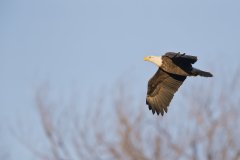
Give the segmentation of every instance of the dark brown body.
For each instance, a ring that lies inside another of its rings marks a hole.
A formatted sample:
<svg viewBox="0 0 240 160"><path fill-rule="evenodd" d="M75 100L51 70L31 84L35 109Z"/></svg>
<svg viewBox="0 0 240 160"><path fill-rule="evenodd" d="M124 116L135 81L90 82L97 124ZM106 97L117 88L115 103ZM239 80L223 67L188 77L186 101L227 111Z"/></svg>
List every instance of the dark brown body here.
<svg viewBox="0 0 240 160"><path fill-rule="evenodd" d="M171 52L169 52L162 56L162 64L161 68L165 71L169 73L170 73L183 76L196 76L196 74L193 74L192 71L193 69L192 64L193 64L197 61L197 57L193 56L190 56L183 54Z"/></svg>

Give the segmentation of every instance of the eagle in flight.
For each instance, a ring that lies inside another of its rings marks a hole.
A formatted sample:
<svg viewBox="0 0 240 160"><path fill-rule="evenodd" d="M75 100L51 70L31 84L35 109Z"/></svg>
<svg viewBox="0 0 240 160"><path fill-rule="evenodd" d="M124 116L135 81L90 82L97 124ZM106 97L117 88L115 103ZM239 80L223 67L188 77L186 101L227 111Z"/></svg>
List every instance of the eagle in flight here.
<svg viewBox="0 0 240 160"><path fill-rule="evenodd" d="M155 111L159 116L160 112L163 117L165 111L167 114L168 108L168 107L175 93L182 84L188 75L189 76L195 76L212 77L213 75L209 72L203 71L199 69L192 67L192 63L193 64L197 61L197 57L196 56L186 55L184 52L183 54L172 52L168 52L164 54L166 55L160 56L148 56L144 57L144 60L147 61L151 62L155 64L159 67L157 71L153 77L148 81L148 88L147 92L146 103L154 115Z"/></svg>

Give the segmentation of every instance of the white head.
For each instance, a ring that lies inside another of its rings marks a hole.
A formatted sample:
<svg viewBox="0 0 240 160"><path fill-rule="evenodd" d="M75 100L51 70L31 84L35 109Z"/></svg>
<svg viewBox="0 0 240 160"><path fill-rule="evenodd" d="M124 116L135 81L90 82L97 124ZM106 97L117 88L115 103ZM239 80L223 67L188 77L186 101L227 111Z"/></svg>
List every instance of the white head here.
<svg viewBox="0 0 240 160"><path fill-rule="evenodd" d="M162 65L162 57L160 56L147 56L143 58L145 59L143 60L151 62L155 64L159 67Z"/></svg>

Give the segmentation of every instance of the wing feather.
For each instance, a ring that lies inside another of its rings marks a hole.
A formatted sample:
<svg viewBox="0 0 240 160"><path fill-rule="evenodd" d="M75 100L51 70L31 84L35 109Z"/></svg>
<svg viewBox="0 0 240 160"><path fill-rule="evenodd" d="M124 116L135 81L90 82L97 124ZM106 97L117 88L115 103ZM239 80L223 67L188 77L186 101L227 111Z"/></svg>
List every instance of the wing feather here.
<svg viewBox="0 0 240 160"><path fill-rule="evenodd" d="M163 116L165 111L167 114L168 109L167 107L168 107L175 93L182 84L183 82L186 78L185 76L181 76L165 72L165 71L160 68L158 70L153 77L149 80L148 85L148 91L147 95L146 102L153 114L156 112L159 115L160 112L162 116Z"/></svg>
<svg viewBox="0 0 240 160"><path fill-rule="evenodd" d="M179 61L177 60L188 62L192 64L193 64L197 61L197 57L196 56L186 55L185 53L181 54L179 53L181 52L175 53L177 52L168 52L163 56L166 56L174 60Z"/></svg>

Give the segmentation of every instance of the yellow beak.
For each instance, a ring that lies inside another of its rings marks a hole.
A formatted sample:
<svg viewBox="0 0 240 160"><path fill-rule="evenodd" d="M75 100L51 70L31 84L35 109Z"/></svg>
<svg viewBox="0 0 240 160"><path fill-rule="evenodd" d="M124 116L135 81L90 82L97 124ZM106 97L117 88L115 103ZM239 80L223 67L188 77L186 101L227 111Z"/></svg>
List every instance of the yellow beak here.
<svg viewBox="0 0 240 160"><path fill-rule="evenodd" d="M144 61L148 61L149 59L149 57L147 55L145 58L144 56Z"/></svg>

